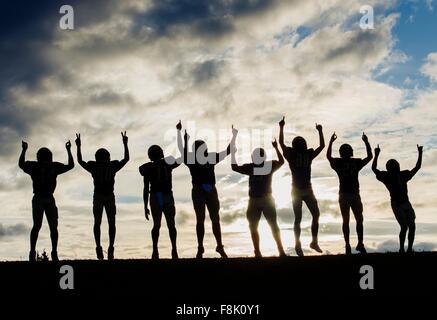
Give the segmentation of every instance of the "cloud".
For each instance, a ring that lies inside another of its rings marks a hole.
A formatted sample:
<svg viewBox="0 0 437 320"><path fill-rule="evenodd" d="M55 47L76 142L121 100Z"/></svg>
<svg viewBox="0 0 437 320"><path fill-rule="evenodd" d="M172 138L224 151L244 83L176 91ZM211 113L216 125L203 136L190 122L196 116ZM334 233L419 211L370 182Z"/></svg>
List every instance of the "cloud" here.
<svg viewBox="0 0 437 320"><path fill-rule="evenodd" d="M426 59L426 63L421 67L421 72L428 77L433 81L437 81L437 52L431 52L433 53L429 53Z"/></svg>
<svg viewBox="0 0 437 320"><path fill-rule="evenodd" d="M137 28L141 28L145 26L152 28L157 36L167 36L177 33L182 27L189 27L192 34L203 37L212 37L221 36L234 30L234 26L233 21L240 16L253 14L259 11L266 11L278 1L272 0L234 0L230 1L218 0L214 0L206 2L201 0L167 0L165 1L153 0L151 6L143 13L139 14L134 18Z"/></svg>
<svg viewBox="0 0 437 320"><path fill-rule="evenodd" d="M56 160L66 161L64 144L76 131L82 132L84 159L92 159L98 147L108 147L114 160L123 157L120 130L128 130L132 161L117 175L117 194L121 201L118 207L120 221L126 229L120 228L120 234L127 236L127 229L144 233L144 225L138 226L131 221L144 220L141 201L142 184L137 167L146 160L146 147L157 143L177 157L178 152L167 138L180 118L185 126L193 120L197 130L213 129L214 135L207 141L211 149L217 149L228 142L226 137L219 141L217 132L221 129L228 131L232 123L238 126L242 133L266 129L266 140L241 135L237 141L242 158L248 159L253 147L262 145L271 151L270 138L278 133L277 121L286 114L286 142L302 134L311 146L318 145L318 136L313 122L323 122L326 136L335 129L341 141L353 144L357 155L365 154L360 138L361 130L366 130L373 145L380 142L383 148L381 165L389 156L398 158L405 168L415 165L415 143L426 143L423 171L409 184L412 202L417 203L417 217L435 222L433 192L437 186L432 162L435 156L429 149L437 144L434 133L436 93L431 89L415 91L413 99L407 103L405 97L409 93L374 78L410 58L396 49L395 26L400 16L391 13L393 1L369 1L378 8L375 30L362 31L358 28L360 1L250 1L250 0L213 1L166 0L166 1L71 1L76 13L76 29L68 33L58 29L58 3L30 4L29 9L14 13L18 6L3 4L0 44L3 71L0 83L0 164L6 169L0 173L0 198L7 219L27 218L30 211L31 182L16 166L21 139L28 139L30 159L38 147L47 144L54 152ZM61 217L71 219L80 234L90 235L92 178L78 166L71 172L58 178L56 195ZM216 167L223 228L232 228L244 219L247 204L247 179L232 172L226 162ZM336 177L321 154L313 165L314 184L323 216L339 219ZM366 218L392 218L387 192L369 172L360 179ZM174 193L180 226L190 226L196 219L191 205L190 178L186 167L181 166L174 171ZM285 199L278 199L278 215L280 223L292 224L293 215L289 204L290 177L288 168L283 169L283 176L276 174L274 181L281 180L275 191ZM434 73L424 66L423 70L429 77ZM65 234L76 244L76 236ZM435 63L432 54L426 64ZM135 232L129 231L129 236L138 237Z"/></svg>
<svg viewBox="0 0 437 320"><path fill-rule="evenodd" d="M28 231L28 227L25 225L20 223L15 225L5 226L4 225L0 223L0 237L14 236L26 234Z"/></svg>

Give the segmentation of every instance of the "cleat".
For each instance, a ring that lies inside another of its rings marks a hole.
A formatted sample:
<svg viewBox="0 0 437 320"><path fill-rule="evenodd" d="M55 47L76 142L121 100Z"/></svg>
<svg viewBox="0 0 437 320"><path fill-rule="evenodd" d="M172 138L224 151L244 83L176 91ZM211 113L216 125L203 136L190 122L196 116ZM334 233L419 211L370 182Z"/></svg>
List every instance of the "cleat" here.
<svg viewBox="0 0 437 320"><path fill-rule="evenodd" d="M317 242L313 241L312 243L311 241L310 248L320 253L323 253L322 249L319 246Z"/></svg>
<svg viewBox="0 0 437 320"><path fill-rule="evenodd" d="M30 251L29 254L29 261L31 262L35 262L36 260L36 252L34 251Z"/></svg>
<svg viewBox="0 0 437 320"><path fill-rule="evenodd" d="M59 262L59 257L58 259L57 251L52 251L51 253L51 257L53 262Z"/></svg>
<svg viewBox="0 0 437 320"><path fill-rule="evenodd" d="M304 254L302 249L300 245L296 245L298 246L295 246L295 249L297 256L302 257L304 256Z"/></svg>
<svg viewBox="0 0 437 320"><path fill-rule="evenodd" d="M363 243L359 243L356 247L356 250L362 254L366 254L367 252Z"/></svg>
<svg viewBox="0 0 437 320"><path fill-rule="evenodd" d="M151 259L155 260L159 259L159 254L158 250L153 250Z"/></svg>
<svg viewBox="0 0 437 320"><path fill-rule="evenodd" d="M114 247L108 247L108 260L114 260Z"/></svg>
<svg viewBox="0 0 437 320"><path fill-rule="evenodd" d="M96 251L97 259L99 260L103 260L104 258L104 256L103 251L101 246L97 246L99 247L96 247Z"/></svg>
<svg viewBox="0 0 437 320"><path fill-rule="evenodd" d="M216 248L216 252L219 253L222 258L228 258L228 257L224 249L224 247L222 244L221 246L217 246Z"/></svg>
<svg viewBox="0 0 437 320"><path fill-rule="evenodd" d="M201 259L203 258L204 250L203 246L199 246L198 249L196 256L197 259Z"/></svg>

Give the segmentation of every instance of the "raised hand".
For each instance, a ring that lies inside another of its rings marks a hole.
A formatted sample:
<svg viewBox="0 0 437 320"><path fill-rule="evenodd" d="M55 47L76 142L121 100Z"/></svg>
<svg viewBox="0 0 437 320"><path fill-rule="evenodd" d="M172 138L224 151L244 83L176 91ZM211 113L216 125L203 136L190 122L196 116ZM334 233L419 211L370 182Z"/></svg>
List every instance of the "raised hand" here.
<svg viewBox="0 0 437 320"><path fill-rule="evenodd" d="M71 150L71 144L70 140L66 142L65 146L68 151Z"/></svg>
<svg viewBox="0 0 437 320"><path fill-rule="evenodd" d="M238 134L238 130L235 128L234 127L232 124L232 132L233 136L236 136Z"/></svg>
<svg viewBox="0 0 437 320"><path fill-rule="evenodd" d="M321 124L317 124L316 122L316 128L319 132L322 131L323 128Z"/></svg>
<svg viewBox="0 0 437 320"><path fill-rule="evenodd" d="M126 134L126 131L123 132L125 133L121 132L123 144L126 145L127 145L128 141L128 138Z"/></svg>
<svg viewBox="0 0 437 320"><path fill-rule="evenodd" d="M279 123L280 128L281 127L285 126L285 117L284 115L282 119Z"/></svg>
<svg viewBox="0 0 437 320"><path fill-rule="evenodd" d="M337 136L335 132L334 132L331 137L330 139L331 143L335 141L337 138Z"/></svg>
<svg viewBox="0 0 437 320"><path fill-rule="evenodd" d="M363 132L362 136L362 140L366 143L368 142L368 138L366 134Z"/></svg>
<svg viewBox="0 0 437 320"><path fill-rule="evenodd" d="M423 151L423 146L421 146L417 144L417 149L419 153L422 153Z"/></svg>
<svg viewBox="0 0 437 320"><path fill-rule="evenodd" d="M378 156L380 154L381 150L379 146L379 143L375 149L375 155Z"/></svg>
<svg viewBox="0 0 437 320"><path fill-rule="evenodd" d="M78 133L80 134L76 133L76 137L75 142L76 146L79 147L81 146L81 138L80 133Z"/></svg>
<svg viewBox="0 0 437 320"><path fill-rule="evenodd" d="M182 130L182 126L181 121L180 119L176 126L177 131L178 130Z"/></svg>
<svg viewBox="0 0 437 320"><path fill-rule="evenodd" d="M28 148L28 143L24 141L22 141L22 150L26 151Z"/></svg>
<svg viewBox="0 0 437 320"><path fill-rule="evenodd" d="M272 145L276 150L278 148L278 144L276 138L272 141Z"/></svg>

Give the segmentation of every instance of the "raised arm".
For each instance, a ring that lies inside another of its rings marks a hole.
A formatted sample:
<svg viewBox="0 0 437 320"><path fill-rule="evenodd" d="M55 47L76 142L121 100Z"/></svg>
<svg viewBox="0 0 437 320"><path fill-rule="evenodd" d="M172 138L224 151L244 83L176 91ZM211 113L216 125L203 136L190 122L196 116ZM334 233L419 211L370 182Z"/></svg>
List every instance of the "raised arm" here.
<svg viewBox="0 0 437 320"><path fill-rule="evenodd" d="M330 163L331 163L333 159L332 154L332 149L333 143L337 138L336 133L334 132L331 137L329 143L327 150L327 158Z"/></svg>
<svg viewBox="0 0 437 320"><path fill-rule="evenodd" d="M414 176L419 170L421 168L422 162L423 146L421 146L417 145L418 154L418 158L415 166L411 171L412 176Z"/></svg>
<svg viewBox="0 0 437 320"><path fill-rule="evenodd" d="M278 147L278 143L275 138L273 142L272 141L272 146L273 146L276 152L278 159L278 163L279 167L283 165L284 163L284 158Z"/></svg>
<svg viewBox="0 0 437 320"><path fill-rule="evenodd" d="M78 162L85 170L90 171L90 169L87 163L83 160L81 150L81 137L80 133L76 133L76 137L75 141L77 149L77 160Z"/></svg>
<svg viewBox="0 0 437 320"><path fill-rule="evenodd" d="M285 115L282 120L279 123L280 130L279 135L279 143L282 151L285 152L285 151L287 147L284 142L284 133L285 119Z"/></svg>
<svg viewBox="0 0 437 320"><path fill-rule="evenodd" d="M177 145L181 155L185 154L184 153L184 147L182 137L181 131L182 129L182 125L180 119L177 125L176 124L177 134Z"/></svg>
<svg viewBox="0 0 437 320"><path fill-rule="evenodd" d="M123 166L128 162L130 158L129 155L128 142L128 138L126 134L126 131L123 132L125 133L121 132L122 140L124 147L124 157L120 162L121 166Z"/></svg>
<svg viewBox="0 0 437 320"><path fill-rule="evenodd" d="M190 138L190 137L186 130L185 129L184 137L183 154L183 160L185 164L191 164L192 161L194 161L194 156L193 159L188 159L189 156L188 151L188 142Z"/></svg>
<svg viewBox="0 0 437 320"><path fill-rule="evenodd" d="M362 140L364 141L366 148L367 155L366 158L363 159L362 165L363 167L366 165L372 160L373 156L371 147L367 137L363 131Z"/></svg>
<svg viewBox="0 0 437 320"><path fill-rule="evenodd" d="M233 127L233 124L232 127L232 136L231 140L226 149L218 153L217 158L217 162L219 162L225 159L231 152L231 147L236 144L235 143L236 137L238 133L238 130Z"/></svg>
<svg viewBox="0 0 437 320"><path fill-rule="evenodd" d="M231 167L233 171L241 173L244 173L242 172L241 172L242 166L239 166L236 159L236 150L237 152L236 145L236 139L233 138L231 141ZM235 137L237 136L238 132L238 130L232 126L233 134L235 133Z"/></svg>
<svg viewBox="0 0 437 320"><path fill-rule="evenodd" d="M23 141L22 142L22 150L19 159L19 166L22 170L26 170L24 169L25 159L25 155L28 148L28 146L27 142Z"/></svg>
<svg viewBox="0 0 437 320"><path fill-rule="evenodd" d="M325 147L325 143L323 134L323 130L322 125L318 124L316 124L316 128L319 134L319 147L314 150L314 158L318 156L324 148Z"/></svg>
<svg viewBox="0 0 437 320"><path fill-rule="evenodd" d="M74 168L74 161L71 150L71 143L72 142L68 141L67 142L65 145L67 151L68 157L68 162L66 167L66 171L70 170Z"/></svg>
<svg viewBox="0 0 437 320"><path fill-rule="evenodd" d="M375 155L372 165L372 170L375 174L379 174L380 172L377 168L379 155L381 150L380 149L379 145L378 143L377 148L375 148Z"/></svg>

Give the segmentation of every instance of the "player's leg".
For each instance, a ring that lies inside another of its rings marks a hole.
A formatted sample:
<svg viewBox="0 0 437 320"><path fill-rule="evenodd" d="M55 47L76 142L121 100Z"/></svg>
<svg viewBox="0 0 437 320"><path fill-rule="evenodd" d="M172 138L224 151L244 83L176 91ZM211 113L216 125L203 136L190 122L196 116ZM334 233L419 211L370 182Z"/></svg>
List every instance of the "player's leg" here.
<svg viewBox="0 0 437 320"><path fill-rule="evenodd" d="M93 200L93 209L94 223L93 230L96 246L96 254L98 259L101 260L104 258L100 240L101 236L101 226L103 211L104 206L103 205L103 201L101 197L102 196L94 195Z"/></svg>
<svg viewBox="0 0 437 320"><path fill-rule="evenodd" d="M204 227L205 218L206 202L204 194L205 192L196 187L192 188L192 197L193 205L196 217L196 230L198 245L198 251L196 255L197 258L202 258L204 251L203 242L205 230Z"/></svg>
<svg viewBox="0 0 437 320"><path fill-rule="evenodd" d="M261 211L259 207L258 207L255 199L250 198L249 200L248 207L246 213L247 220L248 220L251 237L253 244L255 257L262 257L262 255L260 249L260 242L259 238L258 227L261 216Z"/></svg>
<svg viewBox="0 0 437 320"><path fill-rule="evenodd" d="M108 225L109 242L108 251L108 260L113 260L114 258L114 248L116 233L116 207L114 194L105 200L105 209L107 217Z"/></svg>
<svg viewBox="0 0 437 320"><path fill-rule="evenodd" d="M167 225L169 232L169 236L171 241L172 249L172 256L173 260L178 258L177 247L177 232L175 224L175 214L176 212L175 207L174 200L172 195L168 195L166 200L163 211L165 216Z"/></svg>
<svg viewBox="0 0 437 320"><path fill-rule="evenodd" d="M319 221L320 213L317 200L314 195L312 191L311 192L311 193L307 195L303 199L309 210L312 216L312 222L311 229L312 237L312 241L310 245L310 248L320 253L322 253L323 252L318 243L318 237Z"/></svg>
<svg viewBox="0 0 437 320"><path fill-rule="evenodd" d="M50 231L50 235L52 244L52 249L51 256L53 261L58 261L57 247L58 243L58 209L56 205L55 199L53 197L51 198L46 200L45 207L45 212Z"/></svg>
<svg viewBox="0 0 437 320"><path fill-rule="evenodd" d="M357 196L351 200L351 206L356 222L356 229L358 241L358 243L355 249L361 253L366 253L366 251L363 240L364 235L363 216L363 207L361 199L359 195Z"/></svg>
<svg viewBox="0 0 437 320"><path fill-rule="evenodd" d="M415 237L415 232L416 228L415 221L416 218L414 210L410 204L408 209L406 213L408 226L408 247L407 252L411 253L412 251L413 253L413 248Z"/></svg>
<svg viewBox="0 0 437 320"><path fill-rule="evenodd" d="M43 219L44 211L43 203L41 198L35 195L34 196L32 200L32 210L33 224L30 235L30 247L29 260L31 261L35 261L36 259L36 245L38 237L39 232L41 228Z"/></svg>
<svg viewBox="0 0 437 320"><path fill-rule="evenodd" d="M153 227L151 231L152 240L153 248L152 255L152 259L159 259L158 243L160 232L161 223L163 210L160 203L159 202L155 193L151 193L150 196L150 205L153 222Z"/></svg>
<svg viewBox="0 0 437 320"><path fill-rule="evenodd" d="M302 198L299 192L298 192L294 191L292 197L292 203L294 215L294 224L295 246L295 250L297 255L299 256L303 256L303 253L300 239L301 231L301 226L300 226L302 218Z"/></svg>
<svg viewBox="0 0 437 320"><path fill-rule="evenodd" d="M395 217L398 222L400 226L399 241L400 247L399 252L404 254L405 250L405 246L404 248L406 236L408 229L408 225L405 217L405 213L403 209L401 204L393 202L392 203L392 209L394 213Z"/></svg>
<svg viewBox="0 0 437 320"><path fill-rule="evenodd" d="M275 203L273 198L271 197L266 198L263 207L263 213L272 231L273 236L277 246L278 250L280 256L286 256L283 246L281 238L280 231L277 221L277 215Z"/></svg>
<svg viewBox="0 0 437 320"><path fill-rule="evenodd" d="M216 251L220 254L222 258L228 258L226 253L222 242L222 238L220 220L219 212L220 208L220 202L219 202L217 190L215 188L207 194L206 204L209 214L211 220L213 233L217 244Z"/></svg>
<svg viewBox="0 0 437 320"><path fill-rule="evenodd" d="M350 220L350 204L348 200L344 196L340 195L339 198L339 202L340 210L342 217L342 229L345 242L345 253L346 255L350 255L351 253L350 238L350 230L349 226Z"/></svg>

